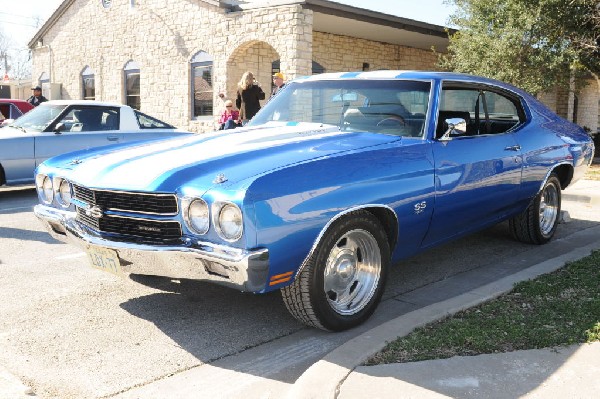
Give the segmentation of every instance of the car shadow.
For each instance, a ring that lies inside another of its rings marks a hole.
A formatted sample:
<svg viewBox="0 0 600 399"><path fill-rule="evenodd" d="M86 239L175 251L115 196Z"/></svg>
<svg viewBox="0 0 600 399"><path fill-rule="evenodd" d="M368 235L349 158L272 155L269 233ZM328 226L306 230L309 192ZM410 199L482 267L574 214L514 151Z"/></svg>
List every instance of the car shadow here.
<svg viewBox="0 0 600 399"><path fill-rule="evenodd" d="M19 240L36 241L45 243L50 244L63 244L51 237L47 232L34 230L16 228L6 227L0 227L0 239L9 238L13 238L18 237Z"/></svg>
<svg viewBox="0 0 600 399"><path fill-rule="evenodd" d="M129 278L135 282L160 291L156 293L128 300L120 305L127 312L152 323L185 350L204 363L208 363L306 328L289 314L278 291L258 295L239 291L204 281L182 279L178 280L158 276L130 274Z"/></svg>

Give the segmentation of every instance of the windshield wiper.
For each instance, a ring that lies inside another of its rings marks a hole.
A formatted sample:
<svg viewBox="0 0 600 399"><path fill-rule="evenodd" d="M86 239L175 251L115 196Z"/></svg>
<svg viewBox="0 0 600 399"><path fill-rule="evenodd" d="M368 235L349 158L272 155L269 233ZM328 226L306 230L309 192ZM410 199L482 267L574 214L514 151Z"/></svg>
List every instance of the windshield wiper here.
<svg viewBox="0 0 600 399"><path fill-rule="evenodd" d="M27 131L24 127L16 125L9 125L10 127L18 129L24 132L25 133L27 133Z"/></svg>

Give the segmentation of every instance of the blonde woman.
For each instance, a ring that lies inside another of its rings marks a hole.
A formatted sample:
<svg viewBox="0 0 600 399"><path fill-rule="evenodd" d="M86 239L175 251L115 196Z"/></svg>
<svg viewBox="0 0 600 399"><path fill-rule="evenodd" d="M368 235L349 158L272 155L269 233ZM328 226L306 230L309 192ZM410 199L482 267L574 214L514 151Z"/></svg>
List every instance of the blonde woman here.
<svg viewBox="0 0 600 399"><path fill-rule="evenodd" d="M240 110L239 121L244 124L252 118L260 110L261 106L259 101L265 99L265 94L264 92L255 80L254 75L249 70L243 74L238 86L236 103L236 107Z"/></svg>

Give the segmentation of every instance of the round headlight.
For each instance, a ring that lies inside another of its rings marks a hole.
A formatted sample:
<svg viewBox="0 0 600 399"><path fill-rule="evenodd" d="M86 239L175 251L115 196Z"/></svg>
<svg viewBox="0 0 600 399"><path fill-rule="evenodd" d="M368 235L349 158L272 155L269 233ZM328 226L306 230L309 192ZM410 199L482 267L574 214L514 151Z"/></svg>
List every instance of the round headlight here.
<svg viewBox="0 0 600 399"><path fill-rule="evenodd" d="M205 201L198 199L191 201L188 210L188 219L190 227L198 234L205 234L208 230L210 225L209 218L209 210L208 206Z"/></svg>
<svg viewBox="0 0 600 399"><path fill-rule="evenodd" d="M64 179L60 181L59 186L57 198L57 202L62 206L66 208L70 207L72 196L72 190L71 185L68 181Z"/></svg>
<svg viewBox="0 0 600 399"><path fill-rule="evenodd" d="M38 188L42 201L49 204L53 201L53 195L54 197L52 181L48 176L43 176L38 184Z"/></svg>
<svg viewBox="0 0 600 399"><path fill-rule="evenodd" d="M218 218L218 232L220 233L221 237L228 241L236 241L241 237L243 229L243 220L241 211L235 204L225 204L220 210Z"/></svg>

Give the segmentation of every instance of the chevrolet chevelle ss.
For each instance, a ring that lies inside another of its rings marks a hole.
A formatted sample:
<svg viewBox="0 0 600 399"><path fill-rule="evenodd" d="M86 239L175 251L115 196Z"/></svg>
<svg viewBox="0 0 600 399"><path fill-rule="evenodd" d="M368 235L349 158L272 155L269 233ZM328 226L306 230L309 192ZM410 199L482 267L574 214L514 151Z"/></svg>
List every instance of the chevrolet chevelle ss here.
<svg viewBox="0 0 600 399"><path fill-rule="evenodd" d="M390 267L399 260L445 242L506 220L515 239L532 244L546 244L556 231L561 205L561 190L579 179L592 161L593 143L584 130L552 113L531 95L504 83L468 75L432 72L379 71L373 72L323 74L292 81L258 113L245 128L155 142L117 145L108 149L79 151L53 158L38 166L35 177L40 203L34 210L54 238L83 247L94 267L118 274L134 273L209 280L249 292L262 293L279 289L290 314L307 325L333 331L348 329L366 320L374 311L382 295Z"/></svg>

